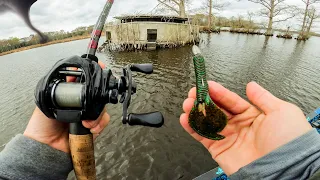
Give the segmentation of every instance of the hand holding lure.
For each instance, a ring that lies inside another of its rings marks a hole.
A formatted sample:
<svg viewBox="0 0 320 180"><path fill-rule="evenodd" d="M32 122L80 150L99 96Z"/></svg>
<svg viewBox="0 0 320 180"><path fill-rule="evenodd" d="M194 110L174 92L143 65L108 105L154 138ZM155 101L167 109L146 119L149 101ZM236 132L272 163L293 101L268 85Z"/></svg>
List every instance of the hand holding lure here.
<svg viewBox="0 0 320 180"><path fill-rule="evenodd" d="M195 102L189 116L189 124L195 132L196 132L200 135L209 139L216 140L221 140L226 138L218 133L224 129L227 124L227 117L224 112L222 112L210 97L209 92L206 76L205 61L198 46L194 45L192 49L194 55L193 59L195 71L196 79L196 83L197 93Z"/></svg>

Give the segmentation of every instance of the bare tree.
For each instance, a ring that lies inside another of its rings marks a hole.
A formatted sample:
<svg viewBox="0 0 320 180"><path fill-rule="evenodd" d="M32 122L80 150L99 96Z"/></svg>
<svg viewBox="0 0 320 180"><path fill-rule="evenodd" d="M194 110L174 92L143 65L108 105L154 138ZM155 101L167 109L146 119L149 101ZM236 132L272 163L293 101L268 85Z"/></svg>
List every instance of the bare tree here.
<svg viewBox="0 0 320 180"><path fill-rule="evenodd" d="M169 9L171 11L175 12L181 17L186 17L186 3L190 2L187 0L158 0L159 3L167 9Z"/></svg>
<svg viewBox="0 0 320 180"><path fill-rule="evenodd" d="M253 17L257 14L253 13L255 12L247 11L247 16L249 24L247 28L248 28L248 29L253 27L254 26Z"/></svg>
<svg viewBox="0 0 320 180"><path fill-rule="evenodd" d="M295 17L296 13L292 13L292 9L295 7L284 4L285 0L248 0L248 1L262 5L263 7L260 12L260 15L267 17L269 21L268 24L266 35L272 34L273 23L285 21L291 18ZM275 20L276 17L281 16L285 16L283 15L287 16L283 19L277 19Z"/></svg>
<svg viewBox="0 0 320 180"><path fill-rule="evenodd" d="M203 5L199 8L191 9L192 12L207 14L208 16L208 27L211 28L212 26L212 19L214 16L214 10L219 11L223 10L226 7L230 4L227 0L203 0Z"/></svg>
<svg viewBox="0 0 320 180"><path fill-rule="evenodd" d="M309 23L307 24L309 24L307 29L307 33L305 34L309 35L315 19L316 19L320 18L320 14L318 14L315 8L316 7L313 7L309 10L308 15Z"/></svg>
<svg viewBox="0 0 320 180"><path fill-rule="evenodd" d="M212 18L213 16L212 11L213 9L221 11L219 10L221 10L226 7L230 4L229 2L219 1L215 1L213 4L213 0L206 0L207 2L207 7L205 7L209 9L208 22L208 27L211 28L212 24Z"/></svg>
<svg viewBox="0 0 320 180"><path fill-rule="evenodd" d="M307 36L306 32L305 28L306 30L307 22L307 18L309 10L310 5L317 3L319 3L320 1L320 0L302 0L303 3L305 3L305 5L304 17L303 21L302 28L300 32L298 40L299 39L305 39L305 36ZM311 24L312 26L312 22L310 22ZM311 30L311 25L310 28Z"/></svg>
<svg viewBox="0 0 320 180"><path fill-rule="evenodd" d="M214 0L209 0L209 9L208 24L208 28L211 28L212 24L212 10L213 2L212 1Z"/></svg>
<svg viewBox="0 0 320 180"><path fill-rule="evenodd" d="M238 15L238 25L241 29L243 26L243 16L239 14Z"/></svg>
<svg viewBox="0 0 320 180"><path fill-rule="evenodd" d="M253 23L253 20L252 19L255 15L255 13L250 11L247 11L247 15L249 23Z"/></svg>

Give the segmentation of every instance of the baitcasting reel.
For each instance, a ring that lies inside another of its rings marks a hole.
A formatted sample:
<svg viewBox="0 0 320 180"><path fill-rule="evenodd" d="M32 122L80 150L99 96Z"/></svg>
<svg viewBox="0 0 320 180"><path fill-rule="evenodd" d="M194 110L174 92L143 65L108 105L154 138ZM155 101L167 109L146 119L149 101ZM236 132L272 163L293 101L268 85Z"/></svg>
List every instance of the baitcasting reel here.
<svg viewBox="0 0 320 180"><path fill-rule="evenodd" d="M90 55L83 55L82 57L76 56L60 60L54 66L47 75L40 80L37 86L35 94L36 98L36 104L47 117L52 118L65 123L70 123L70 133L79 135L83 134L87 134L89 130L82 127L81 120L93 120L97 119L103 110L106 104L112 104L123 103L123 115L122 120L123 124L136 125L141 125L151 127L161 127L164 122L163 116L160 112L156 112L145 114L128 114L128 107L130 106L131 96L136 93L136 84L132 77L132 71L147 74L153 73L153 68L152 64L143 64L129 65L123 69L123 75L118 79L113 75L111 70L102 70L98 63L97 57ZM67 82L67 77L77 77L77 82ZM75 67L79 70L70 70L70 67ZM119 96L121 96L119 101Z"/></svg>
<svg viewBox="0 0 320 180"><path fill-rule="evenodd" d="M69 123L69 145L74 169L77 179L82 180L96 180L94 148L93 137L89 129L83 127L82 120L96 120L102 112L106 104L113 103L111 104L123 103L123 116L122 120L123 124L138 125L160 128L164 123L163 115L159 112L155 112L146 114L128 114L128 110L131 100L131 95L136 93L136 84L132 77L132 71L150 74L154 71L152 64L145 64L129 65L123 69L123 75L118 79L112 74L111 70L104 70L99 66L97 57L89 54L81 57L75 56L58 61L45 77L40 80L37 86L35 93L36 103L40 110L48 117L62 122ZM76 77L76 82L67 82L68 77ZM117 97L121 96L120 101Z"/></svg>

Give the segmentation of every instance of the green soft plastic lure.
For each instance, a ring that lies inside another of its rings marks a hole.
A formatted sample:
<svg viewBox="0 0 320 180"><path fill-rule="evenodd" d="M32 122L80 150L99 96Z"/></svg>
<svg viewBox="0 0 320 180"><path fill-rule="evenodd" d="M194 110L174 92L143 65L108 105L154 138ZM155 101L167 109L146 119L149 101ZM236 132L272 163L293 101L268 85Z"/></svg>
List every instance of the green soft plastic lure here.
<svg viewBox="0 0 320 180"><path fill-rule="evenodd" d="M197 91L196 100L192 109L189 116L189 123L193 130L197 132L200 135L209 139L216 140L221 140L226 138L218 133L224 129L227 124L227 117L224 112L221 111L214 103L210 97L208 87L206 76L205 62L200 50L198 46L194 45L192 49L194 56L193 60L194 64L196 79L196 85Z"/></svg>

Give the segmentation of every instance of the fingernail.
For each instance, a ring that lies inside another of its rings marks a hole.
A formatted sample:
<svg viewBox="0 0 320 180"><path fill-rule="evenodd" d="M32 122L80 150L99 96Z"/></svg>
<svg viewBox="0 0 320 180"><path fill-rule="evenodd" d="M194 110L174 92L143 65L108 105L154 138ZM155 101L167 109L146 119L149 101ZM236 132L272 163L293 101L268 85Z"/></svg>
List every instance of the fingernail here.
<svg viewBox="0 0 320 180"><path fill-rule="evenodd" d="M100 128L100 124L98 124L98 125L90 130L91 133L93 134L97 134L99 132Z"/></svg>
<svg viewBox="0 0 320 180"><path fill-rule="evenodd" d="M96 134L96 131L92 129L89 131L93 134Z"/></svg>

